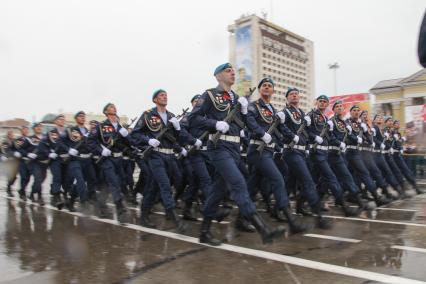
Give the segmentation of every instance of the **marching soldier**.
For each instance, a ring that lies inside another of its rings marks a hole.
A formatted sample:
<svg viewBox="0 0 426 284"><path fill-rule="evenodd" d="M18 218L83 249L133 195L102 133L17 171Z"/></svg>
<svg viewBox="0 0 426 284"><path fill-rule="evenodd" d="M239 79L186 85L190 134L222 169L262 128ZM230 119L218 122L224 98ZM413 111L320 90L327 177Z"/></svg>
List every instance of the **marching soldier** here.
<svg viewBox="0 0 426 284"><path fill-rule="evenodd" d="M319 182L322 192L326 192L329 188L335 198L336 205L340 206L346 216L355 216L359 214L357 210L346 205L343 196L343 192L339 182L336 176L332 170L328 161L328 154L329 146L336 139L333 134L333 129L334 125L332 121L327 118L324 113L329 104L329 98L324 95L320 95L317 99L317 108L308 113L312 123L307 128L310 145L310 157L313 165L313 169L317 172L320 177Z"/></svg>
<svg viewBox="0 0 426 284"><path fill-rule="evenodd" d="M18 192L21 199L25 201L26 199L26 195L25 191L28 184L30 180L31 174L30 169L28 164L29 158L27 157L28 151L25 149L29 147L29 128L26 126L22 126L21 129L21 137L20 137L14 141L14 147L16 151L14 153L15 158L19 159L19 167L20 185L20 189Z"/></svg>
<svg viewBox="0 0 426 284"><path fill-rule="evenodd" d="M275 207L273 211L273 216L280 221L288 220L291 232L296 233L306 231L308 226L294 219L290 206L283 176L277 167L273 159L273 155L275 144L273 141L279 139L279 126L283 125L285 121L285 115L282 111L278 112L275 109L270 103L271 98L274 92L274 83L272 79L268 78L263 78L258 85L260 96L258 100L250 104L248 108L247 121L247 125L250 139L247 158L248 158L249 170L248 188L253 201L259 189L262 185L262 181L266 181L266 183L272 191L275 198Z"/></svg>
<svg viewBox="0 0 426 284"><path fill-rule="evenodd" d="M141 205L141 225L152 228L156 226L149 218L150 211L155 203L158 191L159 190L162 202L165 208L167 217L173 221L180 232L184 231L186 227L175 210L176 205L172 195L171 182L171 177L175 177L175 184L179 185L181 182L181 175L176 164L175 151L186 157L187 151L178 144L181 127L179 122L175 115L166 109L168 99L166 91L159 89L153 93L152 100L157 106L143 113L136 127L132 132L131 139L133 145L137 147L145 149L148 153L146 157L142 157L146 160L152 176L151 184L145 188L143 201Z"/></svg>
<svg viewBox="0 0 426 284"><path fill-rule="evenodd" d="M324 229L327 229L331 227L331 222L323 217L321 207L322 209L321 201L316 191L315 184L308 168L308 165L305 156L307 151L308 141L308 136L305 129L311 125L311 118L308 116L299 108L300 94L298 88L289 88L286 93L288 105L284 112L286 116L285 121L283 145L283 157L289 169L290 182L300 184L301 197L308 202L312 210L317 216L317 226Z"/></svg>
<svg viewBox="0 0 426 284"><path fill-rule="evenodd" d="M370 192L378 206L384 205L390 202L385 196L379 195L377 191L377 187L372 178L368 170L363 161L360 153L359 148L363 141L362 137L362 131L366 128L361 126L360 115L360 110L359 106L355 105L350 108L350 118L348 118L346 122L349 127L349 131L346 155L346 159L348 162L349 168L356 178L360 180L365 186L367 191Z"/></svg>
<svg viewBox="0 0 426 284"><path fill-rule="evenodd" d="M230 89L235 81L235 71L231 64L226 63L219 66L215 69L214 74L219 84L216 88L210 89L204 92L189 116L189 121L190 127L200 127L210 132L209 140L207 143L207 148L209 159L213 165L215 170L213 188L206 200L203 212L204 217L203 222L201 227L200 242L215 245L220 245L220 241L214 238L210 231L211 223L217 212L219 204L225 196L228 188L234 201L236 202L243 217L248 219L255 227L260 234L264 243L270 243L284 234L285 230L281 225L276 229L271 229L256 211L256 208L249 195L245 178L240 170L241 165L240 146L240 132L243 128L248 110L248 100L244 97L239 97ZM229 114L234 114L233 120L226 119Z"/></svg>
<svg viewBox="0 0 426 284"><path fill-rule="evenodd" d="M113 200L115 204L118 222L126 223L129 217L127 210L123 202L123 197L121 192L122 162L123 150L128 144L128 131L120 125L115 105L109 102L103 109L106 119L90 131L87 142L90 149L93 154L100 157L95 163L98 163L105 183L109 191L112 195Z"/></svg>
<svg viewBox="0 0 426 284"><path fill-rule="evenodd" d="M19 160L14 157L14 151L16 150L14 144L15 139L13 131L9 130L7 133L7 137L3 140L1 146L1 161L5 163L5 168L7 179L7 194L10 198L14 196L11 188L16 181L17 175L19 168Z"/></svg>

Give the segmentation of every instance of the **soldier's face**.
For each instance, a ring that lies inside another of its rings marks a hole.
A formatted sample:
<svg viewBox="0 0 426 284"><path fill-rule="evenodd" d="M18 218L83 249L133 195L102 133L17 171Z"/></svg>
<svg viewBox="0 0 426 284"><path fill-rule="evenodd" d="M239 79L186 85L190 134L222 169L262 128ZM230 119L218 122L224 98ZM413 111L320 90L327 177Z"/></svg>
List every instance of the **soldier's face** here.
<svg viewBox="0 0 426 284"><path fill-rule="evenodd" d="M399 122L395 122L393 125L393 126L395 129L399 129L400 127L400 123Z"/></svg>
<svg viewBox="0 0 426 284"><path fill-rule="evenodd" d="M191 104L192 104L192 107L195 107L197 105L198 99L194 99Z"/></svg>
<svg viewBox="0 0 426 284"><path fill-rule="evenodd" d="M336 104L333 111L334 111L334 113L338 115L342 115L344 110L343 104Z"/></svg>
<svg viewBox="0 0 426 284"><path fill-rule="evenodd" d="M393 126L393 120L392 119L388 119L386 122L386 126L390 128L394 127Z"/></svg>
<svg viewBox="0 0 426 284"><path fill-rule="evenodd" d="M364 121L368 120L368 113L363 113L361 119L365 120Z"/></svg>
<svg viewBox="0 0 426 284"><path fill-rule="evenodd" d="M287 99L290 104L294 104L299 102L300 98L300 95L298 91L292 91L288 94Z"/></svg>
<svg viewBox="0 0 426 284"><path fill-rule="evenodd" d="M379 115L377 117L376 115L375 122L378 126L379 125L383 124L383 116Z"/></svg>
<svg viewBox="0 0 426 284"><path fill-rule="evenodd" d="M91 130L96 128L96 123L91 123L90 126Z"/></svg>
<svg viewBox="0 0 426 284"><path fill-rule="evenodd" d="M233 85L235 81L235 72L233 68L227 68L220 73L216 75L218 81L224 83L228 85Z"/></svg>
<svg viewBox="0 0 426 284"><path fill-rule="evenodd" d="M356 108L352 109L350 113L351 113L351 117L357 119L359 118L360 114L360 110L359 108Z"/></svg>
<svg viewBox="0 0 426 284"><path fill-rule="evenodd" d="M81 125L85 124L86 118L86 116L84 115L80 115L78 116L77 116L76 120L77 124Z"/></svg>
<svg viewBox="0 0 426 284"><path fill-rule="evenodd" d="M28 128L25 128L21 129L21 134L24 136L28 136L29 133L29 129Z"/></svg>
<svg viewBox="0 0 426 284"><path fill-rule="evenodd" d="M117 111L115 105L111 105L107 108L106 113L108 115L116 115L117 113Z"/></svg>
<svg viewBox="0 0 426 284"><path fill-rule="evenodd" d="M271 97L273 95L274 91L274 87L271 83L267 82L266 82L262 84L259 90L261 96L267 97Z"/></svg>
<svg viewBox="0 0 426 284"><path fill-rule="evenodd" d="M14 135L13 131L8 131L7 134L8 139L12 139L10 140L14 139Z"/></svg>
<svg viewBox="0 0 426 284"><path fill-rule="evenodd" d="M319 110L324 110L328 107L329 103L329 101L321 99L317 101L317 106Z"/></svg>
<svg viewBox="0 0 426 284"><path fill-rule="evenodd" d="M33 128L34 133L37 135L41 134L42 132L42 126L40 125L41 126L37 126Z"/></svg>
<svg viewBox="0 0 426 284"><path fill-rule="evenodd" d="M168 99L167 94L166 92L162 92L160 93L156 96L155 100L154 100L157 105L163 106L167 106Z"/></svg>
<svg viewBox="0 0 426 284"><path fill-rule="evenodd" d="M62 117L59 118L55 120L55 124L60 127L63 127L65 123L65 119Z"/></svg>

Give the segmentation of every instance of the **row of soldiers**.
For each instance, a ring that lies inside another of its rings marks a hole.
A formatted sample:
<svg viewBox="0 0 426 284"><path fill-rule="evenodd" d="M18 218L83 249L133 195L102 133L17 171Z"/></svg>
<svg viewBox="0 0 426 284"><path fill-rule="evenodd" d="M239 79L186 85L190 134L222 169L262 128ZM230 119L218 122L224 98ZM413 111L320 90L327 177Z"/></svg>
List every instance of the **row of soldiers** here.
<svg viewBox="0 0 426 284"><path fill-rule="evenodd" d="M333 224L323 216L324 208L322 200L329 194L333 196L337 207L347 216L356 216L377 206L385 205L397 198L405 198L409 183L419 194L423 193L402 157L404 138L399 131L399 122L376 114L371 125L368 112L355 105L350 108L350 117L345 120L343 102L338 100L331 106L335 116L329 118L324 114L329 105L329 98L323 94L317 98L315 108L306 114L299 106L300 91L290 87L286 93L287 105L283 110L276 110L271 103L275 84L271 78L263 78L258 85L259 99L249 102L249 97L239 96L230 89L236 80L232 64L226 63L217 67L213 73L219 85L191 98L192 110L177 116L167 110L168 94L163 88L155 91L151 99L156 106L146 111L130 126L121 125L115 104L109 103L102 109L107 119L101 122L91 121L89 130L85 126L85 113L81 111L75 114L75 126L65 127L64 115L57 115L54 128L44 135L42 124L33 124L33 136L28 135L29 128L22 127L22 136L15 140L11 133L2 146L2 161L9 165L7 192L13 197L11 188L19 171L20 181L19 197L25 201L27 197L26 188L32 175L34 179L29 199L43 206L42 186L49 168L52 175L50 191L52 204L59 209L65 208L75 212L75 201L79 201L79 210L86 213L93 209L101 217L108 216L107 198L110 193L115 206L118 221L125 223L129 221L127 203L137 204L137 193L142 194L140 224L150 228L157 227L150 217L154 205L159 202L164 206L167 218L173 221L179 232L184 232L188 225L176 212L177 200L183 200L183 218L192 221L198 220L192 206L201 201L203 218L199 240L210 245L220 245L221 241L213 236L210 228L213 221L222 222L231 212L230 200L240 209L234 225L241 231L259 233L264 243L269 243L285 234L284 226L270 227L255 208L259 192L271 216L280 222L287 222L291 233L300 233L309 229L308 223L301 217L295 217L289 202L290 195L296 199L296 212L303 216L314 214L318 228L329 229ZM137 164L140 170L139 180L135 184L133 176Z"/></svg>

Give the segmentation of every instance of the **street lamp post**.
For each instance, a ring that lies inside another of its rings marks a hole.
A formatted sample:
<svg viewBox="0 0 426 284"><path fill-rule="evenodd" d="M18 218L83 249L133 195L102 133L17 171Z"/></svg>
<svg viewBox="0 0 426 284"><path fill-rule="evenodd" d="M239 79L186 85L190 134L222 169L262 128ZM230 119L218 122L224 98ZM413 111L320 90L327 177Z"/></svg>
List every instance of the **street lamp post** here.
<svg viewBox="0 0 426 284"><path fill-rule="evenodd" d="M334 64L330 64L328 65L329 69L333 70L334 78L334 96L338 95L337 94L337 69L341 67L339 65L336 61Z"/></svg>

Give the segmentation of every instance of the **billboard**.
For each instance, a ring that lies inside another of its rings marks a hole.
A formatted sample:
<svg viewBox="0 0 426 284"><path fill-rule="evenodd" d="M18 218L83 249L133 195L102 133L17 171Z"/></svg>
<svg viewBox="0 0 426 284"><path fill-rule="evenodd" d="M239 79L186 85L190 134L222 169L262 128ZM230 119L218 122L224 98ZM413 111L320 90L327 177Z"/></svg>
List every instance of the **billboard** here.
<svg viewBox="0 0 426 284"><path fill-rule="evenodd" d="M362 110L366 110L370 112L371 114L371 108L370 97L368 93L360 93L356 94L353 94L337 96L330 97L330 105L326 112L327 117L329 117L333 116L333 114L332 107L335 101L340 100L343 102L343 105L345 109L344 112L344 118L350 117L349 116L349 112L350 108L354 105L358 105L361 109Z"/></svg>
<svg viewBox="0 0 426 284"><path fill-rule="evenodd" d="M426 147L425 135L426 136L426 104L420 105L409 106L405 107L405 133L408 140L408 144L413 144L417 146Z"/></svg>
<svg viewBox="0 0 426 284"><path fill-rule="evenodd" d="M237 29L235 34L236 40L236 64L235 68L236 72L236 85L235 90L238 95L243 96L247 95L251 86L252 78L252 31L251 26L245 26Z"/></svg>

